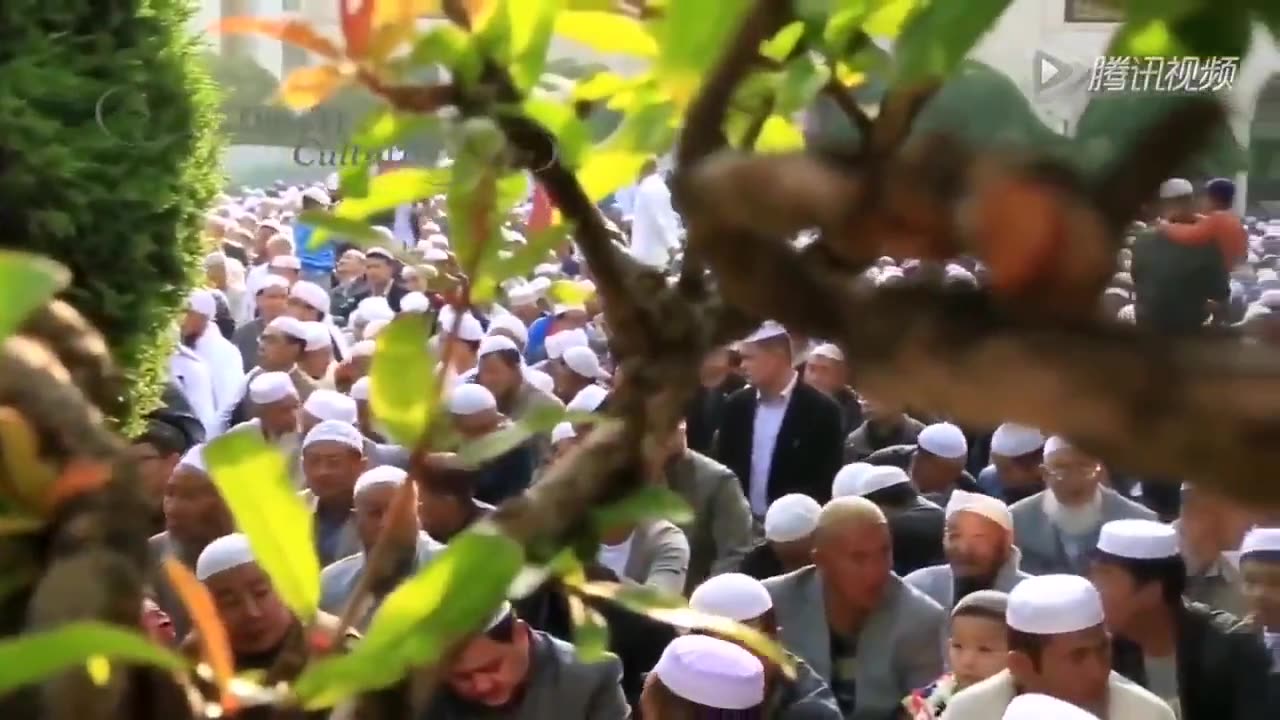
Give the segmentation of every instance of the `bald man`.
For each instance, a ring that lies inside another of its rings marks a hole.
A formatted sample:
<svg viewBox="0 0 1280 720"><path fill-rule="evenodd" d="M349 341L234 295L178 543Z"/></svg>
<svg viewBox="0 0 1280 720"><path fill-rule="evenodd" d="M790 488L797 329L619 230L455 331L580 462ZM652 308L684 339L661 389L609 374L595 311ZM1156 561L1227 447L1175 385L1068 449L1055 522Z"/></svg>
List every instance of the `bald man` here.
<svg viewBox="0 0 1280 720"><path fill-rule="evenodd" d="M822 509L814 536L813 565L764 581L773 599L784 647L804 659L831 686L844 717L850 720L881 720L892 715L902 697L934 680L941 672L943 663L938 639L945 621L945 612L934 600L904 583L892 570L892 543L887 519L879 508L866 498L849 496L832 500Z"/></svg>

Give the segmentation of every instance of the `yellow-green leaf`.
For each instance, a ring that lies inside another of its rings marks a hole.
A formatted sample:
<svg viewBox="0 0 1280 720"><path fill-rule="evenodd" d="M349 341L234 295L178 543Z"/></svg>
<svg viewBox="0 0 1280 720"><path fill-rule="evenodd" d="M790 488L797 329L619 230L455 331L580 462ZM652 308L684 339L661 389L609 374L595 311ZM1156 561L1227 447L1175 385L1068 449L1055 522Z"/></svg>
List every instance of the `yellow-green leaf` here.
<svg viewBox="0 0 1280 720"><path fill-rule="evenodd" d="M564 419L566 414L564 408L557 406L536 408L520 420L481 438L463 444L457 454L458 462L466 466L477 467L486 461L504 454L537 434L548 432Z"/></svg>
<svg viewBox="0 0 1280 720"><path fill-rule="evenodd" d="M545 65L554 26L563 4L562 0L505 0L500 12L506 12L510 30L510 73L517 87L526 92L535 85Z"/></svg>
<svg viewBox="0 0 1280 720"><path fill-rule="evenodd" d="M795 151L801 149L805 146L805 140L802 132L796 124L779 115L773 115L766 119L754 147L756 151L763 153L783 153Z"/></svg>
<svg viewBox="0 0 1280 720"><path fill-rule="evenodd" d="M42 307L70 282L71 275L65 267L44 257L22 252L2 250L0 254L0 340L6 338L19 328L31 313Z"/></svg>
<svg viewBox="0 0 1280 720"><path fill-rule="evenodd" d="M629 109L619 125L596 150L600 152L640 152L656 156L669 148L675 139L678 116L676 107L671 102L662 101L643 105L635 105Z"/></svg>
<svg viewBox="0 0 1280 720"><path fill-rule="evenodd" d="M315 228L308 243L309 249L315 249L324 245L331 237L336 236L362 244L380 244L385 242L386 238L365 221L339 217L327 211L315 210L305 210L297 217L300 222Z"/></svg>
<svg viewBox="0 0 1280 720"><path fill-rule="evenodd" d="M555 34L605 54L617 54L648 58L656 57L658 53L658 43L641 21L615 12L589 11L570 11L562 11L555 19Z"/></svg>
<svg viewBox="0 0 1280 720"><path fill-rule="evenodd" d="M26 634L0 641L0 696L27 685L40 682L60 672L83 666L93 657L104 657L118 662L157 667L176 672L186 668L187 663L181 656L153 642L139 632L99 622L75 622L47 631Z"/></svg>
<svg viewBox="0 0 1280 720"><path fill-rule="evenodd" d="M583 153L590 141L590 132L587 127L576 115L569 104L543 99L527 99L521 109L523 113L546 129L553 135L555 142L555 158L570 169L578 168Z"/></svg>
<svg viewBox="0 0 1280 720"><path fill-rule="evenodd" d="M375 614L364 638L350 654L325 658L308 665L294 687L307 710L329 707L356 693L388 686L404 675L410 668L430 667L450 645L482 627L504 600L508 589L524 564L523 547L484 522L454 538L431 563L388 595Z"/></svg>
<svg viewBox="0 0 1280 720"><path fill-rule="evenodd" d="M782 62L791 54L804 34L805 26L803 21L797 20L786 25L771 38L763 43L760 50L761 54L777 62Z"/></svg>
<svg viewBox="0 0 1280 720"><path fill-rule="evenodd" d="M656 34L660 48L657 69L658 77L671 93L678 106L682 108L692 99L708 72L728 46L730 39L738 33L748 9L753 4L751 0L716 0L715 2L687 1L671 3L657 24Z"/></svg>
<svg viewBox="0 0 1280 720"><path fill-rule="evenodd" d="M430 333L426 317L415 313L407 313L399 316L377 336L375 353L372 359L370 373L370 410L381 425L385 427L394 441L405 447L414 448L427 429L435 397L435 364L427 349Z"/></svg>
<svg viewBox="0 0 1280 720"><path fill-rule="evenodd" d="M922 5L922 0L879 0L873 4L873 8L862 23L862 30L870 36L879 39L889 39L896 38L909 19Z"/></svg>
<svg viewBox="0 0 1280 720"><path fill-rule="evenodd" d="M633 82L615 73L607 71L602 71L585 80L579 81L575 87L573 96L576 101L592 102L607 99L629 85Z"/></svg>
<svg viewBox="0 0 1280 720"><path fill-rule="evenodd" d="M359 198L344 198L335 209L335 215L340 218L362 220L379 213L445 192L447 188L450 175L449 168L398 168L389 172L378 175L369 181L368 196Z"/></svg>
<svg viewBox="0 0 1280 720"><path fill-rule="evenodd" d="M568 601L574 644L578 658L585 663L595 663L600 661L609 650L609 628L604 618L596 609L589 606L577 595L569 595Z"/></svg>
<svg viewBox="0 0 1280 720"><path fill-rule="evenodd" d="M818 58L808 53L790 60L784 67L776 98L776 113L788 116L807 108L831 78L830 68Z"/></svg>
<svg viewBox="0 0 1280 720"><path fill-rule="evenodd" d="M577 174L584 191L592 202L599 202L610 194L637 181L640 171L646 160L651 156L647 153L623 151L596 151L588 154Z"/></svg>
<svg viewBox="0 0 1280 720"><path fill-rule="evenodd" d="M240 531L248 537L256 562L271 579L276 592L302 622L309 622L318 607L320 589L320 564L315 552L313 518L291 481L286 458L279 450L267 442L257 428L247 427L223 435L210 442L204 453L211 477L231 512Z"/></svg>
<svg viewBox="0 0 1280 720"><path fill-rule="evenodd" d="M656 486L644 486L618 501L592 511L592 519L597 527L603 529L619 528L645 520L664 519L676 524L683 524L693 520L693 510L682 497L668 488Z"/></svg>
<svg viewBox="0 0 1280 720"><path fill-rule="evenodd" d="M296 112L311 110L326 100L347 83L348 78L334 65L321 65L319 66L297 68L284 78L278 89L278 97L284 105Z"/></svg>
<svg viewBox="0 0 1280 720"><path fill-rule="evenodd" d="M340 186L344 198L358 198L367 197L369 193L370 167L378 153L411 136L438 130L441 121L435 116L412 115L397 112L390 108L381 108L370 114L362 123L350 140L350 144L363 150L356 162L343 165L339 172Z"/></svg>
<svg viewBox="0 0 1280 720"><path fill-rule="evenodd" d="M946 76L962 62L977 42L998 20L1012 0L965 0L965 2L931 2L909 18L894 46L895 84L909 84L929 78Z"/></svg>

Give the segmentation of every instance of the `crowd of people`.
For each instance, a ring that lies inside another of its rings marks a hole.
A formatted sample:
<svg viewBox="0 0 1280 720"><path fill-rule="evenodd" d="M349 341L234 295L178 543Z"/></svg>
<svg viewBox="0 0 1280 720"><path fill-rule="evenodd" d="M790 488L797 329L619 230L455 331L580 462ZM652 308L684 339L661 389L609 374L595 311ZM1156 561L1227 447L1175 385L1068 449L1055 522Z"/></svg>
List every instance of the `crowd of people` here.
<svg viewBox="0 0 1280 720"><path fill-rule="evenodd" d="M554 582L510 601L448 661L425 720L577 718L855 720L1242 720L1280 717L1280 518L1197 485L1128 475L1065 439L1015 424L973 429L858 393L839 347L768 321L746 338L708 354L700 369L700 389L667 442L661 480L694 510L684 525L658 519L601 529L600 547L587 575L687 597L692 609L742 622L778 640L794 665L794 675L724 636L685 632L600 603L611 630L607 659L586 663L574 653L571 603ZM179 325L167 404L132 443L155 509L154 559L176 558L208 586L240 669L281 681L297 676L308 635L271 586L210 477L203 449L223 432L258 432L285 455L299 492L314 513L315 550L323 565L320 625L333 628L356 592L384 526L402 530L392 581L377 583L342 642L357 643L377 603L496 505L533 485L592 429L566 422L474 468L443 452L410 464L410 450L389 442L369 408L369 368L376 338L399 314L422 313L432 324L434 357L450 357L453 378L442 399L453 430L466 441L480 439L549 407L607 413L614 362L594 285L571 245L554 249L528 276L504 278L496 301L464 304L442 201L432 198L379 218L384 245L363 250L330 241L315 247L298 213L337 202L336 186L258 188L219 197L207 220L206 285L192 293ZM1137 226L1099 310L1110 317L1170 332L1227 324L1269 342L1270 312L1280 308L1280 224L1234 216L1231 184L1216 180L1200 195L1183 179L1162 187L1159 217ZM680 228L663 176L651 163L638 183L604 207L640 262L666 269L679 262ZM982 263L883 258L866 275L876 285L912 282L983 283ZM159 571L141 619L156 641L196 648L189 614ZM516 252L546 213L545 198L536 193L505 220L503 253ZM394 500L407 483L416 495L416 519L393 518Z"/></svg>

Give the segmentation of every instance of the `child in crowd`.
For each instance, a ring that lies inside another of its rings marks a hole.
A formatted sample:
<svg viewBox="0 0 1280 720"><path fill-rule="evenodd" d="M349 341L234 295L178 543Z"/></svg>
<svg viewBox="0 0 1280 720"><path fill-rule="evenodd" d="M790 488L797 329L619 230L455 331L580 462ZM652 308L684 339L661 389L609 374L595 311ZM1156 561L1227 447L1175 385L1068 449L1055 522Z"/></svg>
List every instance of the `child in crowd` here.
<svg viewBox="0 0 1280 720"><path fill-rule="evenodd" d="M942 716L951 697L960 691L992 676L1006 668L1008 648L1005 614L1008 598L1007 593L991 590L981 590L970 594L959 601L951 613L950 634L948 646L948 665L951 669L932 684L914 692L903 701L904 720L936 720Z"/></svg>

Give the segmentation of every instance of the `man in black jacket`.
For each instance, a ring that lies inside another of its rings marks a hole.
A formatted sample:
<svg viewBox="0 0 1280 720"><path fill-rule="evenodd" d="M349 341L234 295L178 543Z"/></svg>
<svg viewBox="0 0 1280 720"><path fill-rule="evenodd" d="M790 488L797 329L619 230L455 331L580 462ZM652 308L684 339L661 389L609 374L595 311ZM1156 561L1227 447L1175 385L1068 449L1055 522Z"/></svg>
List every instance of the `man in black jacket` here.
<svg viewBox="0 0 1280 720"><path fill-rule="evenodd" d="M1177 531L1171 527L1152 520L1116 520L1103 525L1090 569L1090 578L1099 591L1113 639L1113 669L1159 696L1176 711L1181 720L1241 720L1270 717L1266 705L1269 657L1256 628L1241 623L1236 617L1183 599L1187 571L1179 551Z"/></svg>
<svg viewBox="0 0 1280 720"><path fill-rule="evenodd" d="M791 342L784 328L769 321L742 343L743 368L751 384L731 394L726 402L715 449L715 458L732 470L742 483L754 516L762 519L773 500L790 493L806 494L823 504L830 499L832 479L841 466L843 420L838 405L820 392L800 382L792 363Z"/></svg>

